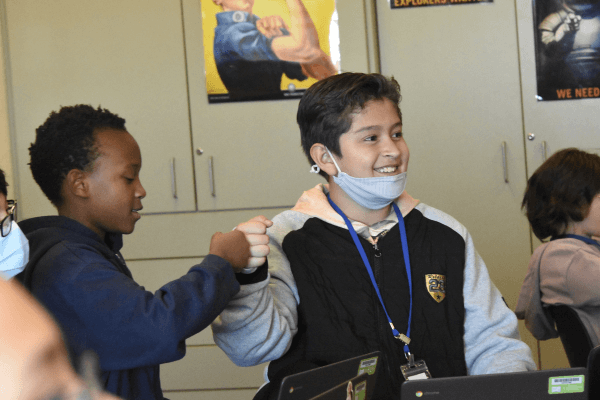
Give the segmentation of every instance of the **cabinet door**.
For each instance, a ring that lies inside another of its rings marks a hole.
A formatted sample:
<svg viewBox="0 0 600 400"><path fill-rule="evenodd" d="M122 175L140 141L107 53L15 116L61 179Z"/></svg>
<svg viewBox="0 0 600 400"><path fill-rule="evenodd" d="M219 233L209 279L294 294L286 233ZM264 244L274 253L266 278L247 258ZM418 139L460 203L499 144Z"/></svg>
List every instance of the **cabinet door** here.
<svg viewBox="0 0 600 400"><path fill-rule="evenodd" d="M126 119L126 127L140 144L143 160L141 179L148 193L143 202L145 212L159 212L195 210L195 204L190 132L181 10L179 1L161 0L95 1L65 0L45 1L27 0L5 0L8 31L9 81L12 98L12 131L17 149L15 160L19 181L20 218L56 213L33 180L27 164L29 160L28 147L35 137L35 129L44 122L50 112L64 106L82 103L104 107Z"/></svg>
<svg viewBox="0 0 600 400"><path fill-rule="evenodd" d="M204 52L202 42L202 17L199 0L183 0L190 97L198 204L199 210L211 210L287 206L293 205L304 191L324 181L320 176L309 173L310 165L301 148L299 130L295 119L299 100L263 101L221 104L208 104L204 71ZM342 4L338 3L340 31L342 39L341 48L341 68L346 71L368 71L367 38L363 0L345 0Z"/></svg>
<svg viewBox="0 0 600 400"><path fill-rule="evenodd" d="M537 84L535 50L535 35L539 34L534 22L533 5L531 0L521 0L516 2L522 83L522 100L524 116L525 147L527 158L527 177L530 177L546 158L562 148L575 147L600 154L600 142L597 128L600 124L600 99L537 101ZM569 366L560 339L547 340L540 343L542 368L547 369ZM533 236L533 248L537 247L542 243Z"/></svg>
<svg viewBox="0 0 600 400"><path fill-rule="evenodd" d="M527 166L528 178L539 167L544 160L558 150L569 147L575 147L600 154L600 137L597 132L600 124L600 98L589 99L546 101L538 101L536 97L537 91L535 51L535 36L538 32L534 25L533 18L533 6L531 0L517 2L519 43L521 55L521 72L523 79L522 91L525 129L526 138Z"/></svg>
<svg viewBox="0 0 600 400"><path fill-rule="evenodd" d="M514 309L530 256L530 240L528 224L520 209L520 204L525 185L525 157L523 149L523 135L515 9L514 2L500 0L493 3L411 8L391 10L388 0L377 0L382 73L392 75L399 81L402 91L403 130L411 155L408 171L407 191L415 197L452 215L468 228L478 251L486 263L493 281L500 290L509 306ZM534 351L537 347L529 333L522 329L521 335Z"/></svg>

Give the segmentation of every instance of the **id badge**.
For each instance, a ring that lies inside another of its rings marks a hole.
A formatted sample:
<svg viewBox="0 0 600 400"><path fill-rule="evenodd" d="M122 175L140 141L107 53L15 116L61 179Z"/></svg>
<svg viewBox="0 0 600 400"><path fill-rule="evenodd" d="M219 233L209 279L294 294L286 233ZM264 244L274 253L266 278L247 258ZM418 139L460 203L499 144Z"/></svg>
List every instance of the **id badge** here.
<svg viewBox="0 0 600 400"><path fill-rule="evenodd" d="M432 378L424 360L419 360L415 361L413 354L407 353L408 364L401 365L401 370L405 380L415 380L428 379Z"/></svg>

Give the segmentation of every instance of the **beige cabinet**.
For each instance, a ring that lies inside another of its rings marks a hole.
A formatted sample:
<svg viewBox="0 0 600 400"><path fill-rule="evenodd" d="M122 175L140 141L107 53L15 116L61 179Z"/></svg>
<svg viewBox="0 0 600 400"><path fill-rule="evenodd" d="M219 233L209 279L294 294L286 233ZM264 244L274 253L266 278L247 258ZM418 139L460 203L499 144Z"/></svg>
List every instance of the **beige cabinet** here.
<svg viewBox="0 0 600 400"><path fill-rule="evenodd" d="M534 52L534 35L539 34L533 23L533 9L531 1L515 1L517 17L518 39L520 59L520 70L522 86L523 127L527 177L530 177L545 159L557 151L564 148L573 147L600 154L600 137L597 132L600 124L600 99L567 100L559 101L537 101L536 66ZM558 338L538 343L541 350L541 363L544 368L556 368L568 365L562 346ZM541 243L532 234L532 249L536 248Z"/></svg>
<svg viewBox="0 0 600 400"><path fill-rule="evenodd" d="M600 121L597 99L537 102L532 5L531 0L504 1L456 6L423 7L391 10L387 0L376 0L382 73L395 76L401 85L403 93L404 132L411 154L407 189L416 197L451 214L470 230L477 248L487 265L492 278L503 294L509 306L514 309L532 249L540 243L531 237L527 221L520 207L527 179L545 158L561 148L576 147L595 152L600 152L600 144L595 128ZM521 336L531 347L537 360L544 369L569 366L559 339L537 343L521 323Z"/></svg>
<svg viewBox="0 0 600 400"><path fill-rule="evenodd" d="M28 147L35 137L35 130L47 117L50 112L64 106L83 103L106 108L124 117L129 131L139 142L143 156L142 179L148 193L144 206L146 212L189 211L196 209L192 162L185 54L182 32L181 10L178 1L111 0L101 1L62 0L58 1L6 0L7 48L13 137L17 148L14 161L19 182L18 186L21 218L55 212L33 180L27 164L29 160Z"/></svg>
<svg viewBox="0 0 600 400"><path fill-rule="evenodd" d="M402 88L403 131L411 154L408 172L407 190L422 201L449 213L469 229L477 249L487 265L491 276L510 308L514 309L531 252L528 222L519 209L526 183L519 68L519 51L517 41L515 7L513 2L498 1L491 3L390 10L387 0L378 0L377 6L380 35L381 66L383 74L395 76ZM527 331L522 328L521 335L535 352L538 346Z"/></svg>
<svg viewBox="0 0 600 400"><path fill-rule="evenodd" d="M600 123L600 99L589 99L550 101L538 101L536 97L537 92L536 83L536 67L534 53L534 34L538 34L533 25L533 9L530 1L518 1L517 5L518 27L520 52L522 56L520 61L521 67L520 71L523 78L522 97L524 120L525 145L527 157L527 172L530 177L543 161L558 150L569 147L575 147L600 154L600 136L597 131Z"/></svg>
<svg viewBox="0 0 600 400"><path fill-rule="evenodd" d="M6 54L10 72L7 77L10 90L11 132L17 152L13 154L21 218L56 213L31 177L28 167L28 147L34 139L35 128L43 122L50 111L65 105L80 103L99 104L127 118L127 129L139 141L143 158L141 178L148 194L144 201L144 214L133 234L125 237L124 255L136 281L153 291L172 279L176 279L207 254L213 232L230 230L238 223L259 214L271 217L294 204L301 192L323 180L308 171L310 166L301 151L298 128L295 119L298 100L208 105L203 68L202 24L199 0L134 0L93 2L77 0L38 2L31 0L0 0L6 10ZM214 344L209 329L187 341L187 355L183 360L165 365L161 371L161 381L167 397L175 399L208 398L232 400L250 398L263 381L262 367L236 368ZM372 16L361 0L346 0L339 12L341 36L341 66L346 71L368 71L372 62L373 29L366 30Z"/></svg>
<svg viewBox="0 0 600 400"><path fill-rule="evenodd" d="M64 105L83 103L104 107L126 118L128 129L140 144L144 161L140 176L148 194L143 202L145 214L292 206L303 191L321 181L319 177L309 173L309 164L300 149L299 133L295 119L298 101L269 101L209 105L206 95L202 41L202 15L199 0L140 0L89 2L70 0L43 2L28 0L4 0L6 7L9 77L12 94L12 127L17 149L14 161L18 173L21 217L49 214L54 211L34 182L28 168L28 148L35 136L35 128L45 120L50 112ZM340 28L345 39L341 52L341 65L344 70L367 71L369 62L364 8L361 0L347 1L341 13Z"/></svg>
<svg viewBox="0 0 600 400"><path fill-rule="evenodd" d="M198 205L198 210L218 210L290 206L294 204L303 191L321 182L322 178L309 173L310 165L300 147L300 137L296 119L298 100L270 101L218 104L208 105L205 83L200 2L196 0L184 0L182 4L187 55L192 134ZM339 10L340 32L345 39L341 49L341 66L343 70L356 71L367 71L369 58L366 45L365 18L361 0L346 1Z"/></svg>
<svg viewBox="0 0 600 400"><path fill-rule="evenodd" d="M204 75L200 0L107 0L103 1L61 0L52 1L0 0L5 8L5 44L11 135L16 151L13 155L21 218L55 213L33 180L28 167L28 149L37 126L62 105L86 103L110 109L126 118L128 129L139 142L143 156L142 181L148 193L144 203L144 215L133 234L126 237L124 253L137 280L153 288L184 273L189 264L206 255L212 232L229 230L238 223L262 212L269 217L295 203L301 192L322 180L308 172L309 165L301 150L295 119L298 100L208 104ZM338 0L342 71L380 72L394 76L401 84L404 134L411 153L407 190L417 198L452 215L468 228L492 278L513 310L532 249L528 223L519 208L527 178L542 161L544 147L548 155L562 147L600 148L593 128L598 125L597 100L536 102L531 1L525 0L391 10L388 0ZM165 389L218 390L209 384L180 383L180 370L195 373L186 359L165 368ZM245 374L249 382L210 395L215 398L242 398L261 383L257 368ZM542 369L567 365L559 342L541 343ZM212 360L219 357L210 336L197 336L190 343L194 360ZM538 344L523 327L522 336L538 357ZM168 397L184 399L184 392L172 392ZM232 367L225 361L217 361L222 371Z"/></svg>

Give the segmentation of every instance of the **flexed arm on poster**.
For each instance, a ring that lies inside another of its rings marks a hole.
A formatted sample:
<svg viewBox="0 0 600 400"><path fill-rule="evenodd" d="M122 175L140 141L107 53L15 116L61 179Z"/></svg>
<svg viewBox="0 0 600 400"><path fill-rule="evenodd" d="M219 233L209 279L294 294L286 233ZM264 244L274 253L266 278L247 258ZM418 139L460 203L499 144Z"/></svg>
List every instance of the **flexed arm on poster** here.
<svg viewBox="0 0 600 400"><path fill-rule="evenodd" d="M566 8L548 15L540 24L538 28L541 33L541 41L547 46L551 46L559 42L567 35L576 33L579 29L579 25L582 17L565 7Z"/></svg>
<svg viewBox="0 0 600 400"><path fill-rule="evenodd" d="M322 79L329 76L333 75L337 72L329 56L320 47L318 35L316 28L309 14L301 0L286 0L291 18L291 25L288 30L290 35L283 35L274 37L271 44L271 47L276 56L281 60L299 62L305 75L318 79ZM267 36L267 29L259 27L260 31Z"/></svg>

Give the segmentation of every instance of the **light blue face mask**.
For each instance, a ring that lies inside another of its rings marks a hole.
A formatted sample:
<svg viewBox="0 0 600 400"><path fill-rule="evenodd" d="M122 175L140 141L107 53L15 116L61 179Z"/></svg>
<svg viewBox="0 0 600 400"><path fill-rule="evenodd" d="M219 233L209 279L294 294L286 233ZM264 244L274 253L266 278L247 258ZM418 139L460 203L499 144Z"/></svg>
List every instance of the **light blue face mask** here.
<svg viewBox="0 0 600 400"><path fill-rule="evenodd" d="M404 172L396 175L381 177L359 178L353 177L341 171L334 158L328 149L327 150L335 165L338 171L338 175L333 177L334 181L350 198L363 207L374 210L378 210L384 208L401 195L405 188L407 172ZM311 172L315 170L315 166L312 167Z"/></svg>
<svg viewBox="0 0 600 400"><path fill-rule="evenodd" d="M12 226L10 233L5 237L0 237L0 277L7 279L16 275L24 269L28 261L29 255L29 245L27 239L15 221L11 221Z"/></svg>

